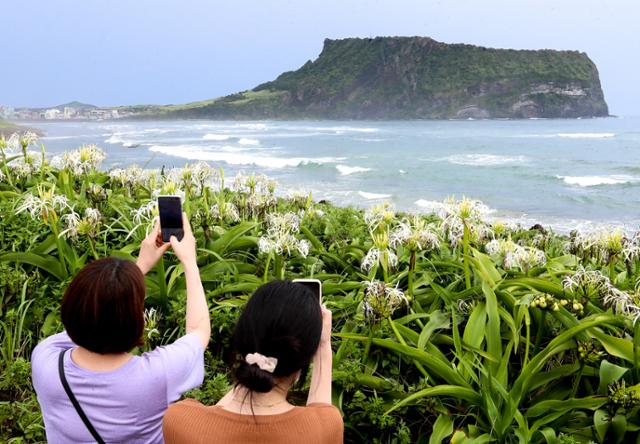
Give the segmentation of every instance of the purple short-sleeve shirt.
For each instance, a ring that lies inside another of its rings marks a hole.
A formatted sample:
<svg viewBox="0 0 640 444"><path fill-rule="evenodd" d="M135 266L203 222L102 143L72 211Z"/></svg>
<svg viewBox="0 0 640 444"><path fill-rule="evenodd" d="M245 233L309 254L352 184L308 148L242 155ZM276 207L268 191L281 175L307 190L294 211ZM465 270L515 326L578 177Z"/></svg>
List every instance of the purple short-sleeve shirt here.
<svg viewBox="0 0 640 444"><path fill-rule="evenodd" d="M64 369L69 384L83 410L104 441L110 443L163 443L162 428L162 418L169 404L177 400L184 392L201 385L204 375L204 348L196 334L187 334L170 345L159 347L152 351L132 358L117 370L106 372L95 372L81 368L71 360L71 352L66 352L64 358ZM49 444L68 443L96 443L72 405L63 387L58 374L58 359L60 351L76 348L67 333L59 333L46 339L36 346L32 355L32 373L33 383L42 412Z"/></svg>

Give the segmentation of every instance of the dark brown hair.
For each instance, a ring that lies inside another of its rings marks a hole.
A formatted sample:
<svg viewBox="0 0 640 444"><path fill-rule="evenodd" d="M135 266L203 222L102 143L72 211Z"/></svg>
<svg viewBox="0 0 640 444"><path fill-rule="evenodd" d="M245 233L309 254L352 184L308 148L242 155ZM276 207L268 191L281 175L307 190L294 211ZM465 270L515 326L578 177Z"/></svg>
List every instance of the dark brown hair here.
<svg viewBox="0 0 640 444"><path fill-rule="evenodd" d="M109 257L94 261L78 272L65 292L61 307L61 318L67 333L74 342L90 351L100 354L130 352L136 345L141 345L144 326L144 307L145 289L144 276L136 264L127 260Z"/></svg>
<svg viewBox="0 0 640 444"><path fill-rule="evenodd" d="M273 281L258 288L248 302L235 327L232 337L232 346L237 354L235 376L238 383L253 392L269 392L276 384L276 378L290 376L300 370L300 380L304 382L310 364L318 348L322 329L322 315L318 298L308 287L288 281ZM249 353L259 353L269 357L277 358L277 364L273 373L262 370L255 364L248 364L245 359Z"/></svg>

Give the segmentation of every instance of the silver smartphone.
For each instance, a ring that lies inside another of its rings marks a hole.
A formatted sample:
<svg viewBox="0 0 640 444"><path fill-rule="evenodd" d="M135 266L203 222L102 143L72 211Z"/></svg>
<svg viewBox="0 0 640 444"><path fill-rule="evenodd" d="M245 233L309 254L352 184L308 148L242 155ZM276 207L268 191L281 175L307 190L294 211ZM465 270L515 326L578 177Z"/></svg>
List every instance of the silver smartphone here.
<svg viewBox="0 0 640 444"><path fill-rule="evenodd" d="M297 283L303 285L311 290L313 294L317 296L319 303L322 303L322 284L320 280L316 279L295 279L291 282Z"/></svg>

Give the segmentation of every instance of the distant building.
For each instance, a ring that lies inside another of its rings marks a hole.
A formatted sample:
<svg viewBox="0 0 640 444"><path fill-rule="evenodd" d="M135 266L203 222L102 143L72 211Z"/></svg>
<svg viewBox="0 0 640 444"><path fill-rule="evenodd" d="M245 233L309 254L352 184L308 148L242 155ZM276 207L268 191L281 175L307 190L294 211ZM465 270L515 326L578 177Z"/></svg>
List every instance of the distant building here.
<svg viewBox="0 0 640 444"><path fill-rule="evenodd" d="M0 106L0 117L7 119L9 119L14 118L15 114L15 111L13 107L4 107Z"/></svg>
<svg viewBox="0 0 640 444"><path fill-rule="evenodd" d="M47 109L44 113L44 119L49 120L59 119L61 114L61 113L58 109L52 108L54 109Z"/></svg>
<svg viewBox="0 0 640 444"><path fill-rule="evenodd" d="M75 108L71 107L64 107L63 116L64 119L71 119L76 116L77 113Z"/></svg>

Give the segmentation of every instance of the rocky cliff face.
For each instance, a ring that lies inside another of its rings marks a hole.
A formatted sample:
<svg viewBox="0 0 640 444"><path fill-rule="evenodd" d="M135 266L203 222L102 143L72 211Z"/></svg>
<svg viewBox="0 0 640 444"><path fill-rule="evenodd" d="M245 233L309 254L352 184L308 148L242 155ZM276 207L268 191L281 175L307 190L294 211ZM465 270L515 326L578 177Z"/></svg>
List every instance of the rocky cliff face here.
<svg viewBox="0 0 640 444"><path fill-rule="evenodd" d="M164 108L165 115L181 117L238 118L408 119L561 117L565 118L607 116L608 111L595 65L586 54L574 51L494 49L462 44L447 44L423 37L380 37L371 39L325 40L323 51L315 61L310 61L296 71L283 73L276 80L260 85L253 90L198 104Z"/></svg>

